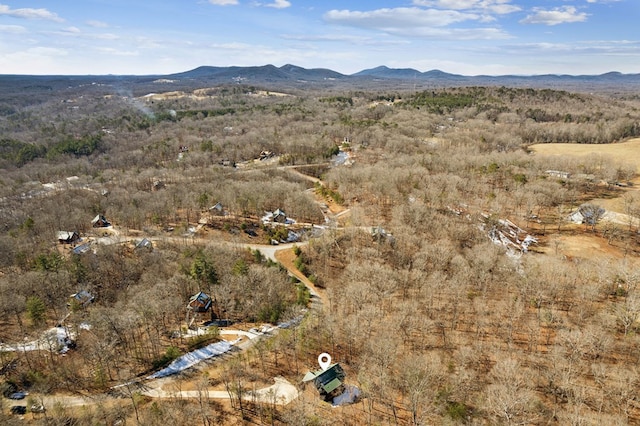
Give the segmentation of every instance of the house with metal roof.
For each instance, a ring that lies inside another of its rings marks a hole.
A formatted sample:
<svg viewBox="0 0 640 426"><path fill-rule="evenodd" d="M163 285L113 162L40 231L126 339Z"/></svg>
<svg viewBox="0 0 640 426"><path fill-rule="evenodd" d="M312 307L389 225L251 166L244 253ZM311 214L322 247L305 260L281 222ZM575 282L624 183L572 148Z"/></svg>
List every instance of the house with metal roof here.
<svg viewBox="0 0 640 426"><path fill-rule="evenodd" d="M69 296L69 301L67 304L68 307L84 307L89 304L93 302L95 298L92 294L85 290L80 290L80 291Z"/></svg>
<svg viewBox="0 0 640 426"><path fill-rule="evenodd" d="M224 206L219 202L213 206L209 208L209 211L211 215L218 216L224 216L225 214Z"/></svg>
<svg viewBox="0 0 640 426"><path fill-rule="evenodd" d="M303 383L313 382L321 397L326 401L332 401L334 397L342 394L345 389L343 382L345 377L344 371L338 362L331 365L325 370L319 370L312 372L307 372L303 379Z"/></svg>
<svg viewBox="0 0 640 426"><path fill-rule="evenodd" d="M62 244L71 244L79 240L80 238L78 233L74 231L58 231L57 237L59 242Z"/></svg>
<svg viewBox="0 0 640 426"><path fill-rule="evenodd" d="M215 319L214 318L214 314L212 309L212 305L213 301L211 297L205 293L200 291L196 294L190 297L189 301L187 305L186 322L188 327L191 328L193 324L200 315L211 311L211 320Z"/></svg>
<svg viewBox="0 0 640 426"><path fill-rule="evenodd" d="M278 223L286 223L287 221L287 217L284 211L280 209L276 209L272 214L272 221Z"/></svg>
<svg viewBox="0 0 640 426"><path fill-rule="evenodd" d="M146 238L144 238L134 246L136 250L141 249L153 250L153 245L151 241Z"/></svg>
<svg viewBox="0 0 640 426"><path fill-rule="evenodd" d="M191 297L189 300L187 307L189 309L199 313L206 312L210 309L212 304L212 300L210 296L209 296L203 292L199 292Z"/></svg>
<svg viewBox="0 0 640 426"><path fill-rule="evenodd" d="M105 227L109 227L111 225L108 221L105 216L101 215L96 215L92 221L91 222L93 228Z"/></svg>

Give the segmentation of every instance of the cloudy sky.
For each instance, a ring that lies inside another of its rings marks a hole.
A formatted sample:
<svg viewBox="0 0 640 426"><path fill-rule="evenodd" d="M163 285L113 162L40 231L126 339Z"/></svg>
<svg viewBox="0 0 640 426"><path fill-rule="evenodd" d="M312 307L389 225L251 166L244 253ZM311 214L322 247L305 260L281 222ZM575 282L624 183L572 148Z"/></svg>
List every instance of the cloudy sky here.
<svg viewBox="0 0 640 426"><path fill-rule="evenodd" d="M240 66L272 64L279 66L289 63L307 68L328 68L347 74L381 65L397 68L411 67L423 71L434 69L467 75L538 74L596 74L612 71L640 73L640 32L637 27L640 16L640 1L632 0L317 0L0 0L0 74L159 74L185 71L201 65Z"/></svg>

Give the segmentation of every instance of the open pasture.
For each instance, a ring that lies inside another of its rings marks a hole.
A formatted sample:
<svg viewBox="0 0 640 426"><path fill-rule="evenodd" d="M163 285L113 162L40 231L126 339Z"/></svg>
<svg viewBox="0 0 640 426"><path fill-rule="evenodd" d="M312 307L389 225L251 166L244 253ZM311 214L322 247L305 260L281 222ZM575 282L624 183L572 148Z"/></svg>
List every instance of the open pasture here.
<svg viewBox="0 0 640 426"><path fill-rule="evenodd" d="M636 170L640 171L640 138L633 138L624 142L609 144L585 144L563 143L536 144L528 146L530 150L538 155L567 156L584 157L594 155L606 156L614 161L623 164L632 164L636 166Z"/></svg>

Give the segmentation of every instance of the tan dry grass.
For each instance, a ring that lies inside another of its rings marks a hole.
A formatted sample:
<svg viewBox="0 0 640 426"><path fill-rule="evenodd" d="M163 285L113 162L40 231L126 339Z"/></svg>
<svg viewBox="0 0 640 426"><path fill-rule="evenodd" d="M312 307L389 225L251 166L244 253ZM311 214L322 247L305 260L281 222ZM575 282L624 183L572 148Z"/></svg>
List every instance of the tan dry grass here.
<svg viewBox="0 0 640 426"><path fill-rule="evenodd" d="M563 143L537 144L529 146L530 150L539 155L562 156L573 156L578 157L587 156L595 154L609 157L613 160L623 163L635 165L637 172L640 172L640 138L634 138L621 143L607 144L583 144Z"/></svg>
<svg viewBox="0 0 640 426"><path fill-rule="evenodd" d="M280 92L268 91L258 90L253 93L254 96L259 97L287 97L292 96L292 95L285 93Z"/></svg>
<svg viewBox="0 0 640 426"><path fill-rule="evenodd" d="M536 144L529 147L533 152L539 155L582 157L592 155L599 155L606 156L617 162L631 165L635 167L637 173L640 173L640 138L634 138L621 143L609 144L574 144L570 143L548 144ZM607 209L619 213L624 213L624 202L622 197L607 199L595 199L591 201ZM640 182L640 178L636 177L633 181L634 187L625 189L624 194L628 193L636 197L640 196L640 191L637 187Z"/></svg>
<svg viewBox="0 0 640 426"><path fill-rule="evenodd" d="M536 144L529 147L533 152L540 155L559 156L569 156L580 157L592 155L601 155L606 156L617 162L624 163L635 166L637 173L640 173L640 138L634 138L621 143L609 144L574 144L570 143L548 144ZM621 196L610 199L594 199L593 202L597 204L602 205L605 209L615 211L619 213L624 213L624 202ZM625 190L624 193L637 193L640 191L634 187ZM640 182L640 178L637 177L631 181L637 186Z"/></svg>

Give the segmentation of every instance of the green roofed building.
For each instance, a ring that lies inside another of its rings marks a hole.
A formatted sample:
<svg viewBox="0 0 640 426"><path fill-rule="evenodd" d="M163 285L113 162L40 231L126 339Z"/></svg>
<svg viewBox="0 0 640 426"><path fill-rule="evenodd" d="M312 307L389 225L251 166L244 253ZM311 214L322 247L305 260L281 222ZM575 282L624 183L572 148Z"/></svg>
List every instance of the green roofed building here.
<svg viewBox="0 0 640 426"><path fill-rule="evenodd" d="M330 365L326 370L319 370L312 372L307 372L303 379L304 383L312 381L316 387L322 398L326 401L331 401L334 397L343 393L344 391L344 386L343 381L345 377L345 374L341 366L337 363Z"/></svg>

